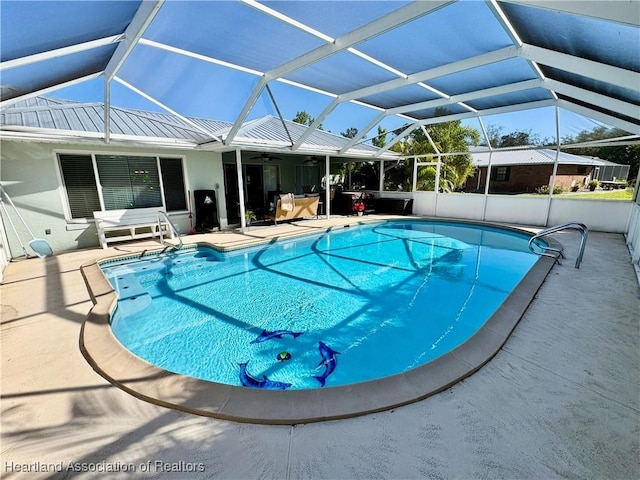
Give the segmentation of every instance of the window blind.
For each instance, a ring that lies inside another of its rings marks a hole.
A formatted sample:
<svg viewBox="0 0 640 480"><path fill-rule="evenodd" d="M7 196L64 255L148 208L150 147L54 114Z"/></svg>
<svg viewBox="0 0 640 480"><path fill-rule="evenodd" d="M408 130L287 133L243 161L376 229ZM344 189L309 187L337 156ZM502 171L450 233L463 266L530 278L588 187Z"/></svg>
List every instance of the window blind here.
<svg viewBox="0 0 640 480"><path fill-rule="evenodd" d="M104 206L106 210L140 208L162 206L157 165L155 158L147 157L138 157L103 155L96 155L96 160L100 182L102 187Z"/></svg>
<svg viewBox="0 0 640 480"><path fill-rule="evenodd" d="M172 211L187 210L185 195L184 182L184 177L182 165L182 160L178 158L160 158L160 162L166 209L168 211Z"/></svg>
<svg viewBox="0 0 640 480"><path fill-rule="evenodd" d="M65 154L59 156L60 165L71 212L71 217L75 219L84 218L93 218L93 211L101 210L100 203L96 187L95 179L91 156L87 155L69 155Z"/></svg>
<svg viewBox="0 0 640 480"><path fill-rule="evenodd" d="M93 218L93 211L102 210L97 188L102 188L104 210L110 210L155 207L163 207L159 176L162 175L166 211L183 211L187 209L182 158L160 158L160 172L157 157L139 156L95 155L97 169L95 173L91 155L59 154L59 161L72 219ZM96 173L99 179L100 186L96 184Z"/></svg>

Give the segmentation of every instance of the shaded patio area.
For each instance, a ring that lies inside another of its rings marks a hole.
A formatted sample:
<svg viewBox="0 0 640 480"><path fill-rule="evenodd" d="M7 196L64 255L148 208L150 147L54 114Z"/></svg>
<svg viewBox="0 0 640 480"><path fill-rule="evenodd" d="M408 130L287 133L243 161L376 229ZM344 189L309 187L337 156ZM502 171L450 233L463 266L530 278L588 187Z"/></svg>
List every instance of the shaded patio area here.
<svg viewBox="0 0 640 480"><path fill-rule="evenodd" d="M268 426L237 423L192 415L146 403L109 384L92 370L79 351L79 330L92 305L79 269L83 263L105 256L104 250L90 249L12 263L6 268L2 294L2 475L7 478L63 478L78 475L66 468L81 468L83 463L116 470L109 478L363 478L636 478L639 467L640 391L637 376L640 366L640 287L622 234L590 233L581 269L572 268L580 237L572 231L553 235L565 248L567 259L552 270L506 345L477 373L441 393L414 404L357 418L292 426ZM209 234L234 247L250 238L292 234L303 228L327 228L327 219L251 230L245 235L225 232ZM138 252L158 246L152 241L112 246L106 253ZM79 478L96 478L105 474L87 470ZM43 472L45 465L63 472ZM32 473L18 473L27 465Z"/></svg>

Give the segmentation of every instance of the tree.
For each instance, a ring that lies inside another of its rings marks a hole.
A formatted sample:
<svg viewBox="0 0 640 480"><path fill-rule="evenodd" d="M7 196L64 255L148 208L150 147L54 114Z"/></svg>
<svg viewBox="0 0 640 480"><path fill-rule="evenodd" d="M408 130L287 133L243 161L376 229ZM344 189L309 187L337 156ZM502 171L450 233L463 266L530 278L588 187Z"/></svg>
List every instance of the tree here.
<svg viewBox="0 0 640 480"><path fill-rule="evenodd" d="M358 133L358 129L353 127L349 127L345 132L341 132L341 135L344 137L353 139Z"/></svg>
<svg viewBox="0 0 640 480"><path fill-rule="evenodd" d="M379 148L383 147L386 143L387 130L385 129L379 125L377 131L377 136L372 139L372 144L377 147Z"/></svg>
<svg viewBox="0 0 640 480"><path fill-rule="evenodd" d="M431 158L435 158L435 152L424 131L426 131L440 153L464 152L468 152L468 144L478 145L480 138L480 132L471 126L463 126L460 120L428 125L423 129L416 129L404 139L396 144L394 150L407 156L416 155L431 155ZM474 169L471 155L467 153L462 153L458 155L446 156L442 157L440 182L439 186L441 191L453 191L463 186L467 178L473 173ZM435 187L435 167L423 166L418 169L418 189L431 190ZM405 173L411 179L412 167L411 162L406 162ZM447 112L437 111L435 116L439 116Z"/></svg>
<svg viewBox="0 0 640 480"><path fill-rule="evenodd" d="M293 122L308 126L310 126L314 123L315 119L314 118L310 116L310 114L305 111L298 111L293 119ZM319 130L323 130L323 127L321 123L318 127Z"/></svg>
<svg viewBox="0 0 640 480"><path fill-rule="evenodd" d="M619 146L593 147L583 147L570 150L572 154L597 157L616 163L630 166L629 175L630 180L637 178L640 164L640 145L621 145ZM564 144L580 143L599 140L629 136L628 132L617 128L609 128L602 126L597 126L592 131L583 130L574 137L570 136L563 137L562 142Z"/></svg>
<svg viewBox="0 0 640 480"><path fill-rule="evenodd" d="M537 145L541 144L540 138L538 134L534 134L529 130L519 130L506 134L502 134L503 127L494 125L490 125L486 128L490 143L493 148L503 148L519 146Z"/></svg>

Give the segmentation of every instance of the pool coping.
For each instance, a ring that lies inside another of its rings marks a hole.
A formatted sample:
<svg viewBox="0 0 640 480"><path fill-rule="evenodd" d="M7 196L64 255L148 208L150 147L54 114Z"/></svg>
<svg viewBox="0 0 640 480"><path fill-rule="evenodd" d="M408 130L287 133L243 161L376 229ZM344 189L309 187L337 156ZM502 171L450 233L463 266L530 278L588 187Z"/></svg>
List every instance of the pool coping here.
<svg viewBox="0 0 640 480"><path fill-rule="evenodd" d="M169 372L144 361L127 350L111 332L109 318L117 303L117 295L99 267L99 262L124 256L114 255L81 265L81 271L94 306L81 327L79 342L82 354L95 371L114 385L136 397L154 404L200 415L247 423L288 425L346 418L387 410L418 401L440 392L474 373L493 358L507 341L555 263L555 258L540 256L523 278L496 311L474 335L455 349L425 364L406 372L374 380L347 385L312 389L279 391L256 389L215 383ZM492 227L532 235L530 231L494 223L453 219L409 218L433 222L452 222ZM559 242L547 237L550 247L561 248ZM202 245L217 247L209 242L197 242Z"/></svg>

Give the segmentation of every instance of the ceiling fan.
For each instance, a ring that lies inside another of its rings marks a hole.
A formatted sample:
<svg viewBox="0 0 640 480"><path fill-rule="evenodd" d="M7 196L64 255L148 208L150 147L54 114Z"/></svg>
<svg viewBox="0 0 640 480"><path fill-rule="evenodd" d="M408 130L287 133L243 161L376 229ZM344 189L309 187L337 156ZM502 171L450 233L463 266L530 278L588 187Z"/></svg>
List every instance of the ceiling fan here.
<svg viewBox="0 0 640 480"><path fill-rule="evenodd" d="M321 158L322 157L320 157L313 155L304 160L304 164L310 165L316 165L320 162Z"/></svg>
<svg viewBox="0 0 640 480"><path fill-rule="evenodd" d="M279 157L273 156L266 152L262 152L259 156L250 157L251 160L258 159L259 159L265 162L276 160L281 160Z"/></svg>

